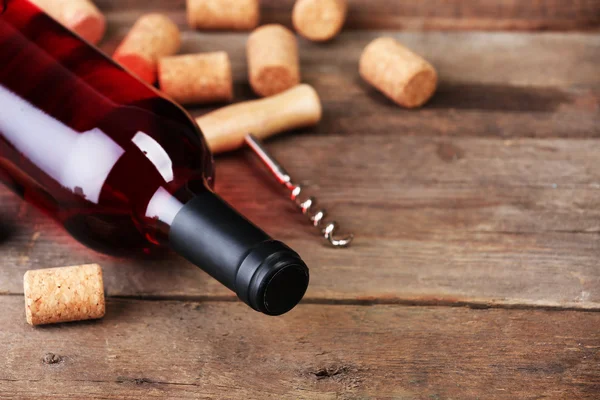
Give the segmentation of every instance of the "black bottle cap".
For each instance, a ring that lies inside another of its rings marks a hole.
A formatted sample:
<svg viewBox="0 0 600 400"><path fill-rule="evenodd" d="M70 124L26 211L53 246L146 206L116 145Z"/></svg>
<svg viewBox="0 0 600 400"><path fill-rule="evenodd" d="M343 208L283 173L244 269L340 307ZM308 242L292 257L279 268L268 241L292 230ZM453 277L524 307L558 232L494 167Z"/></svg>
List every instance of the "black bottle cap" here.
<svg viewBox="0 0 600 400"><path fill-rule="evenodd" d="M298 254L282 243L273 239L242 216L214 193L207 192L197 196L180 210L172 223L169 238L171 246L174 250L218 280L237 294L239 298L254 309L269 315L281 315L295 307L305 294L309 280L309 270Z"/></svg>
<svg viewBox="0 0 600 400"><path fill-rule="evenodd" d="M305 293L309 282L309 273L307 267L298 255L281 242L270 240L261 243L250 251L240 265L236 277L235 287L239 297L257 311L270 315L280 315L289 311L301 300Z"/></svg>

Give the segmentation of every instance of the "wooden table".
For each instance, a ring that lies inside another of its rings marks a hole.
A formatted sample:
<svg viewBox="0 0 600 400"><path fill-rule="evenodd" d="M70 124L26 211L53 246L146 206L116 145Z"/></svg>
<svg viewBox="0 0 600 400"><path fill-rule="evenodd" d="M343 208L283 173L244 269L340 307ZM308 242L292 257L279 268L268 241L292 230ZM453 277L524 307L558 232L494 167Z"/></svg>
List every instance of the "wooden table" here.
<svg viewBox="0 0 600 400"><path fill-rule="evenodd" d="M356 243L348 250L329 249L245 150L218 158L218 192L256 223L297 249L311 267L311 286L303 304L284 317L271 318L255 313L197 268L175 256L155 261L114 259L86 250L48 219L2 187L0 193L0 399L43 398L145 399L154 398L298 399L599 399L600 391L600 1L434 0L420 1L354 0L347 30L331 44L317 45L300 39L303 80L318 89L324 105L324 120L317 129L288 134L268 142L268 147L303 182L309 186L346 230L356 232ZM25 323L21 278L27 269L97 262L103 266L108 300L107 317L99 321L33 328ZM383 34L394 36L437 66L442 82L436 97L422 110L401 110L361 81L356 68L361 49L372 39ZM100 0L109 21L109 33L102 47L110 54L136 18L151 9L165 11L185 28L184 0ZM227 50L232 58L237 101L252 97L245 75L245 33L200 33L185 31L182 52ZM263 0L264 21L289 23L292 0ZM195 116L209 109L194 109Z"/></svg>

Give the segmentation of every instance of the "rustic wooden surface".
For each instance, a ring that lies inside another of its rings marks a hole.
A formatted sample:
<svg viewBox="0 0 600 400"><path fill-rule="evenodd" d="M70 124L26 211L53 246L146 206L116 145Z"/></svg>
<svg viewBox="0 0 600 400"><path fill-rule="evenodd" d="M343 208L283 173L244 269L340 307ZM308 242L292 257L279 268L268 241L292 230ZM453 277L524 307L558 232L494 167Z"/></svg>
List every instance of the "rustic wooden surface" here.
<svg viewBox="0 0 600 400"><path fill-rule="evenodd" d="M94 398L146 399L151 398L196 399L224 398L255 399L512 399L554 398L569 399L597 398L600 388L598 369L600 362L600 314L568 311L557 312L537 310L475 310L445 307L430 307L306 305L279 319L249 313L245 305L234 303L115 300L109 302L107 316L101 321L31 329L22 319L22 298L4 295L0 299L1 349L0 389L3 399L44 398L67 399Z"/></svg>
<svg viewBox="0 0 600 400"><path fill-rule="evenodd" d="M593 399L600 397L600 165L600 42L599 38L600 1L441 1L405 2L351 0L350 29L331 44L316 45L300 39L303 79L319 91L326 111L323 123L315 129L287 134L268 142L269 149L318 196L343 227L358 234L354 247L344 251L328 249L246 150L218 157L218 192L252 220L299 251L311 268L311 285L304 304L283 318L266 318L237 303L233 295L195 267L173 255L157 261L114 259L84 249L53 223L5 189L0 187L0 372L0 398L182 398L503 399L526 398ZM98 261L103 266L109 302L107 317L101 321L31 329L24 321L22 277L25 270ZM436 97L422 110L402 111L359 80L357 66L360 51L372 38L385 34L394 36L432 61L440 73L441 85ZM110 54L137 16L151 9L165 11L184 27L184 0L98 0L109 19L109 33L101 48ZM245 79L244 34L184 32L183 52L227 50L232 59L237 100L253 98ZM287 22L292 1L264 0L265 22ZM589 32L414 32L431 29L499 29L575 30ZM404 28L413 32L374 30ZM191 109L195 116L211 110Z"/></svg>
<svg viewBox="0 0 600 400"><path fill-rule="evenodd" d="M348 0L349 12L347 28L352 29L464 30L598 30L600 23L600 0L539 0L533 1L511 0L431 0L408 1L388 0ZM97 4L102 8L113 21L126 21L150 9L157 10L167 13L183 26L185 21L185 0L96 0ZM262 23L282 23L291 27L291 10L295 0L260 0L262 9Z"/></svg>

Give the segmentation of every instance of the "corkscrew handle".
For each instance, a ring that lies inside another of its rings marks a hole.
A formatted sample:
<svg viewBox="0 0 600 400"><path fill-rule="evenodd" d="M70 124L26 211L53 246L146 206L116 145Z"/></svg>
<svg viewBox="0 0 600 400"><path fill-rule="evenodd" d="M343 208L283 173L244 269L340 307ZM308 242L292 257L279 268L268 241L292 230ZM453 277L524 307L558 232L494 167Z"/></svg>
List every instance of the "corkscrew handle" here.
<svg viewBox="0 0 600 400"><path fill-rule="evenodd" d="M308 216L314 226L319 228L325 239L333 246L338 248L349 247L354 237L353 233L337 239L336 234L339 227L335 221L325 222L326 211L321 209L314 211L316 204L316 200L313 196L301 201L302 186L294 183L290 175L280 163L271 155L268 152L258 138L250 134L244 138L245 142L259 158L277 180L290 191L290 198L299 207L303 214Z"/></svg>

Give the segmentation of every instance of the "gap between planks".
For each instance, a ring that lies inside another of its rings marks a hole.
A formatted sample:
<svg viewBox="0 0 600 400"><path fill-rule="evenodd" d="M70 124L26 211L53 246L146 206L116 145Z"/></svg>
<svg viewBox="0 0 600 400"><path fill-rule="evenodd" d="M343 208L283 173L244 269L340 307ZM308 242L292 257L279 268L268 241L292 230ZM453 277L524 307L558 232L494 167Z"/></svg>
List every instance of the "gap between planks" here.
<svg viewBox="0 0 600 400"><path fill-rule="evenodd" d="M487 310L491 309L510 310L568 311L587 312L600 312L600 307L592 306L583 308L579 305L541 304L514 303L497 303L473 300L469 300L431 299L387 298L343 299L333 299L310 297L305 297L299 305L361 306L374 306L383 305L413 307L433 307L468 308L474 310ZM115 295L106 297L107 300L129 300L153 302L212 303L236 303L240 301L232 296L209 295L205 296L193 295ZM0 293L0 296L18 297L25 295L22 293Z"/></svg>

